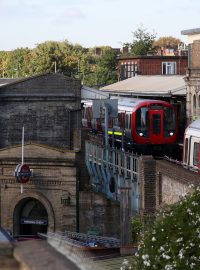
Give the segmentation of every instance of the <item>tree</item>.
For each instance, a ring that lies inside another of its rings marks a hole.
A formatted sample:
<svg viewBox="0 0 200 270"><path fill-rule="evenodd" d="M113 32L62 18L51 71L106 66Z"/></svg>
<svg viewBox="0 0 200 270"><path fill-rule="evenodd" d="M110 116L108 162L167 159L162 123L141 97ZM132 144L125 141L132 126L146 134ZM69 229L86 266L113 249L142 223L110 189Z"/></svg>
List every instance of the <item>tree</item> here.
<svg viewBox="0 0 200 270"><path fill-rule="evenodd" d="M36 74L44 72L54 72L55 68L58 73L64 74L68 76L72 76L77 75L78 71L79 61L85 51L83 47L79 45L73 45L66 40L62 42L50 41L43 42L45 43L38 44L36 48L32 50L32 55L30 63L31 74Z"/></svg>
<svg viewBox="0 0 200 270"><path fill-rule="evenodd" d="M38 44L34 49L22 48L7 52L0 52L0 77L24 77L46 72L55 72L55 67L57 72L69 76L78 77L85 85L94 86L109 84L117 81L117 53L110 47L101 47L103 53L100 56L95 54L95 48L87 49L78 44L72 44L66 40L61 42L52 41L48 41Z"/></svg>
<svg viewBox="0 0 200 270"><path fill-rule="evenodd" d="M117 81L118 77L117 72L117 52L116 52L110 47L103 47L102 50L102 56L98 58L97 59L97 65L96 69L97 79L97 85L102 86L102 85L111 84Z"/></svg>
<svg viewBox="0 0 200 270"><path fill-rule="evenodd" d="M178 44L181 44L182 42L181 40L172 36L163 36L164 37L160 37L158 40L154 41L154 47L156 47L163 48L161 47L168 48L172 48L176 49L178 48Z"/></svg>
<svg viewBox="0 0 200 270"><path fill-rule="evenodd" d="M4 51L0 51L0 75L1 73L0 77L4 77L6 76L5 71L7 65L8 59L8 52Z"/></svg>
<svg viewBox="0 0 200 270"><path fill-rule="evenodd" d="M142 26L137 29L137 30L133 32L133 42L131 43L125 43L124 46L128 46L130 48L131 52L131 54L136 55L148 55L146 54L150 51L154 51L153 45L156 37L156 33L150 33L145 29Z"/></svg>

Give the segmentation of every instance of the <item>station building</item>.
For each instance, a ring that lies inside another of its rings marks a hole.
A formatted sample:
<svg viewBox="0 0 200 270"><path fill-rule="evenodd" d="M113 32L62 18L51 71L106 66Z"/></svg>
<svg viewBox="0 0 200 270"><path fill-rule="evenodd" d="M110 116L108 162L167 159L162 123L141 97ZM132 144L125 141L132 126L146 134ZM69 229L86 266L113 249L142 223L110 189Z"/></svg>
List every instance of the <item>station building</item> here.
<svg viewBox="0 0 200 270"><path fill-rule="evenodd" d="M27 78L7 81L2 79L0 87L0 121L1 125L0 140L0 225L15 235L34 235L38 232L42 232L64 230L76 230L79 222L77 212L77 198L76 194L79 171L77 163L77 152L80 148L81 102L81 85L79 80L73 79L60 74L48 73ZM23 184L18 183L14 175L15 169L18 164L22 163L22 127L24 127L24 163L28 164L32 174L31 178L27 183Z"/></svg>

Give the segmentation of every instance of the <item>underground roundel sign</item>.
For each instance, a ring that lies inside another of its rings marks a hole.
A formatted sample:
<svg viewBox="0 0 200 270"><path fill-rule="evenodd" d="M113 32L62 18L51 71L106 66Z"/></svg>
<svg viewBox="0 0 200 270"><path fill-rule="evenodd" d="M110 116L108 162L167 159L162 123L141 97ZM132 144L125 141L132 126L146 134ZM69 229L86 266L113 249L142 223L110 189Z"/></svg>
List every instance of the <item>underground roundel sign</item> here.
<svg viewBox="0 0 200 270"><path fill-rule="evenodd" d="M31 171L28 165L26 164L18 164L15 170L15 175L17 182L22 183L27 183L29 180L31 176Z"/></svg>

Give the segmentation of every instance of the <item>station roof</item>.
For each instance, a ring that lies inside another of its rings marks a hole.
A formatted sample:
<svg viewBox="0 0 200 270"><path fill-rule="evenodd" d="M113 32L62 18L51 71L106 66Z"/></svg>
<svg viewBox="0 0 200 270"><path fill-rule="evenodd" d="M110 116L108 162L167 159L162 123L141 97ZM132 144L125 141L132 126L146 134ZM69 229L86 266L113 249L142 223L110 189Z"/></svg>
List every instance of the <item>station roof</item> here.
<svg viewBox="0 0 200 270"><path fill-rule="evenodd" d="M105 92L103 92L97 89L93 88L83 85L81 89L81 97L83 100L92 99L107 99L109 98L109 94Z"/></svg>
<svg viewBox="0 0 200 270"><path fill-rule="evenodd" d="M0 86L12 83L20 80L18 79L20 78L14 78L16 79L12 78L0 78Z"/></svg>
<svg viewBox="0 0 200 270"><path fill-rule="evenodd" d="M184 76L176 75L157 75L149 76L143 75L139 75L134 77L133 77L101 88L100 90L106 92L110 94L118 94L134 96L161 96L165 97L178 96L186 96L186 87L184 79Z"/></svg>

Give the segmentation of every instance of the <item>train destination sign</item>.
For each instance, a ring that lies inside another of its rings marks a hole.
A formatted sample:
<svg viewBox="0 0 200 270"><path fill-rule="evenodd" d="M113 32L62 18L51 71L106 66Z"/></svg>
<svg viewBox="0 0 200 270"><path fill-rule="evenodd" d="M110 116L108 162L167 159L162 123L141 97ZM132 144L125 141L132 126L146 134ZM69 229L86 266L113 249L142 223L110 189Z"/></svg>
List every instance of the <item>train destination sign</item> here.
<svg viewBox="0 0 200 270"><path fill-rule="evenodd" d="M22 183L27 183L32 175L32 173L28 165L26 164L18 164L15 170L15 175L17 182Z"/></svg>

